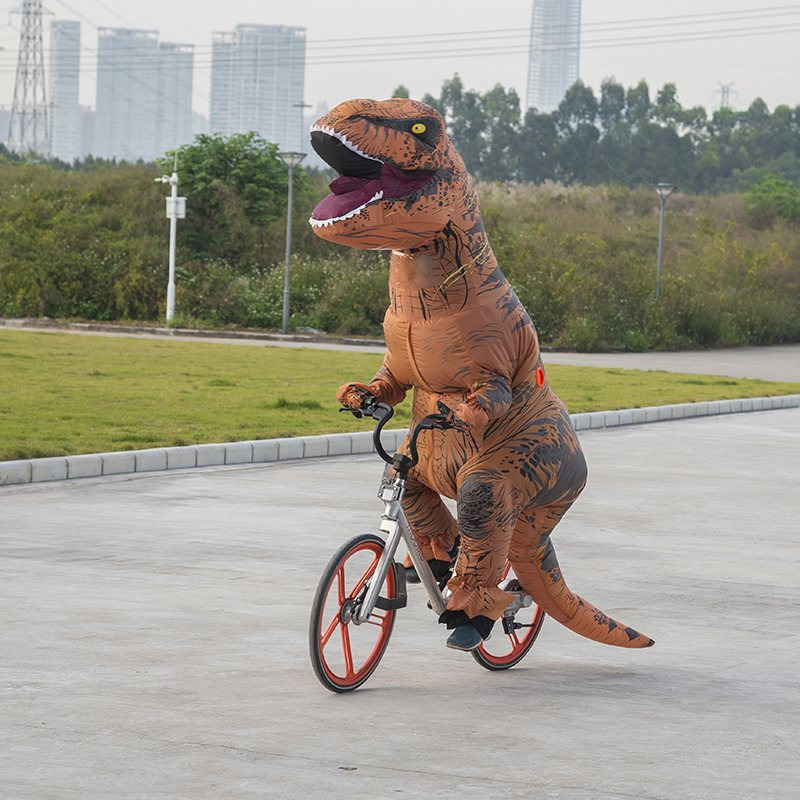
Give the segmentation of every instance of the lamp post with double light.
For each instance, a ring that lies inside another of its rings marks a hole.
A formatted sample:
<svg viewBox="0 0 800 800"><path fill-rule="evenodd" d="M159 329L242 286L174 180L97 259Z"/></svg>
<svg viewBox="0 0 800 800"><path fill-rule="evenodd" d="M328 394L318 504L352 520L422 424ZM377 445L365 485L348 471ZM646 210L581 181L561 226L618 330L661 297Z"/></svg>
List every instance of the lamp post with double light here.
<svg viewBox="0 0 800 800"><path fill-rule="evenodd" d="M289 151L291 152L279 152L278 155L289 171L287 220L285 264L285 275L283 299L282 330L283 335L288 333L290 289L290 270L292 222L293 188L294 170L305 157L305 153Z"/></svg>

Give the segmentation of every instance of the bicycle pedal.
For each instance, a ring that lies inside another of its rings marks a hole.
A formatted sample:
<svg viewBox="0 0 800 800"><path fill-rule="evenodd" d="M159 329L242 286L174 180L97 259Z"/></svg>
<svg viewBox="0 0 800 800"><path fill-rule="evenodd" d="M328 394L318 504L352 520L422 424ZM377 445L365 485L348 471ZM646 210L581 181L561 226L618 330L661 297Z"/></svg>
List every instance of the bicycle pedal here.
<svg viewBox="0 0 800 800"><path fill-rule="evenodd" d="M396 583L396 596L390 599L379 596L376 601L376 607L382 610L396 610L407 606L407 598L406 579L407 581L406 569L401 562L394 562Z"/></svg>

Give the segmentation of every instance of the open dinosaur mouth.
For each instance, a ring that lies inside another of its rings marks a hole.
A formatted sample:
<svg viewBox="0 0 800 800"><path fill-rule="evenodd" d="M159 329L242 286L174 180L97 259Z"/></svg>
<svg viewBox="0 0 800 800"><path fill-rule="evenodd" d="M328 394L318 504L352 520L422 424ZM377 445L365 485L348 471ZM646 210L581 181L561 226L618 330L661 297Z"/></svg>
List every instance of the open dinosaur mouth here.
<svg viewBox="0 0 800 800"><path fill-rule="evenodd" d="M426 170L406 171L399 169L363 152L345 137L329 128L313 126L310 134L312 147L340 176L329 184L331 194L324 198L312 211L310 223L313 227L326 226L356 216L373 203L388 199L397 199L412 193L429 182L435 172Z"/></svg>

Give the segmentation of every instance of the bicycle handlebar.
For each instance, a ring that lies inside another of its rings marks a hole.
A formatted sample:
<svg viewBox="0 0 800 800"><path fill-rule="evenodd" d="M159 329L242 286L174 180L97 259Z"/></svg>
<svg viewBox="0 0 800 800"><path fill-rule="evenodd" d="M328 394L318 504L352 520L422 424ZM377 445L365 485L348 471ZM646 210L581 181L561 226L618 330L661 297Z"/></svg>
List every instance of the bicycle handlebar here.
<svg viewBox="0 0 800 800"><path fill-rule="evenodd" d="M385 462L406 473L412 468L418 464L419 456L417 445L418 437L423 430L439 429L443 430L453 428L459 430L465 430L454 417L454 412L440 401L436 402L440 413L427 415L421 419L413 429L409 442L409 448L410 458L402 454L397 453L393 456L389 455L382 445L380 438L381 432L386 424L394 415L394 408L371 395L366 398L360 409L353 409L348 407L340 408L339 412L348 411L358 418L366 415L378 421L373 433L373 440L376 451Z"/></svg>

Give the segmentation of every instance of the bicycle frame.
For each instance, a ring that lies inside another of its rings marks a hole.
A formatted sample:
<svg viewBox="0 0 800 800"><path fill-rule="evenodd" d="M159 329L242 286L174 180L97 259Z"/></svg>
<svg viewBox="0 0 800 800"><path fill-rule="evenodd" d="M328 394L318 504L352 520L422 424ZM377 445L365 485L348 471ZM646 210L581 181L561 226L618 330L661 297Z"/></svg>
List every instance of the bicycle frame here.
<svg viewBox="0 0 800 800"><path fill-rule="evenodd" d="M386 535L386 546L374 573L370 580L366 595L353 617L353 622L357 625L368 621L376 605L380 591L389 569L393 567L394 556L401 539L406 543L411 560L430 601L432 609L438 615L445 611L446 601L402 510L401 503L405 488L405 481L400 475L396 475L389 484L382 482L379 496L386 506L378 529Z"/></svg>

